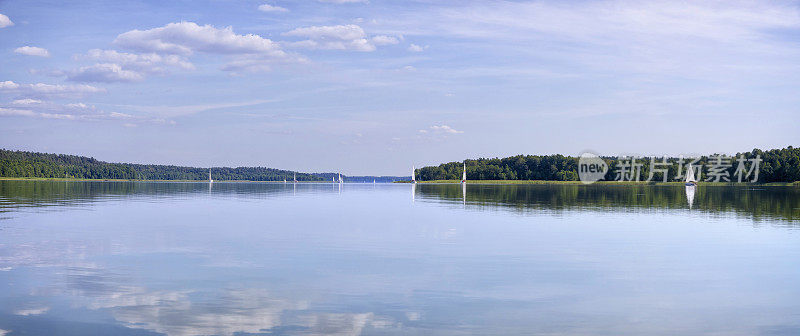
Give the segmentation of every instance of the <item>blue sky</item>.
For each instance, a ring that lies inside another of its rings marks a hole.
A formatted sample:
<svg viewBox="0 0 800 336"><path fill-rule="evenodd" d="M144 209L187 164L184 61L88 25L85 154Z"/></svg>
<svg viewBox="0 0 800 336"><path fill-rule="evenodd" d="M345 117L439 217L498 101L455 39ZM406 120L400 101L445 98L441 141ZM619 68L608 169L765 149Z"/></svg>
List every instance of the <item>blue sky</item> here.
<svg viewBox="0 0 800 336"><path fill-rule="evenodd" d="M605 155L723 153L800 144L800 6L799 2L547 1L217 1L136 1L116 2L0 1L0 147L93 156L106 161L212 166L264 166L305 171L339 171L349 174L407 174L408 168L468 158L557 153L576 155L588 149Z"/></svg>

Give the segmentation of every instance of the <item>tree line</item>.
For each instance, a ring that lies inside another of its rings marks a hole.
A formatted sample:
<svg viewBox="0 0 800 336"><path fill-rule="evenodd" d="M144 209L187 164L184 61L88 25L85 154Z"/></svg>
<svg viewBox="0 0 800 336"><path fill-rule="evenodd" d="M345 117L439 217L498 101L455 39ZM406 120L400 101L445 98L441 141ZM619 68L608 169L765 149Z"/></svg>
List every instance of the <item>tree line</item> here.
<svg viewBox="0 0 800 336"><path fill-rule="evenodd" d="M0 149L0 177L39 178L115 179L140 180L208 180L208 168L189 167L169 165L158 165L119 163L110 163L83 156L43 153ZM281 181L285 179L289 181L293 180L295 173L298 181L326 181L324 177L312 174L262 167L214 167L212 171L212 179L219 180Z"/></svg>
<svg viewBox="0 0 800 336"><path fill-rule="evenodd" d="M743 167L749 171L756 158L760 158L758 165L758 176L756 182L762 183L773 182L791 182L800 181L800 148L790 147L765 151L758 149L729 156L715 154L694 158L662 157L602 157L608 168L603 180L609 181L620 180L620 173L627 173L623 180L652 181L664 181L665 172L667 181L678 181L684 177L688 163L692 161L698 180L717 180L716 176L720 176L719 182L738 181L737 170L742 168L739 164L739 159L746 160ZM528 180L579 181L579 157L556 155L520 155L503 158L488 158L470 159L463 162L451 162L433 166L424 167L416 170L417 180L461 180L463 164L466 164L467 180ZM738 173L746 178L742 180L750 182L755 178L755 169L747 176L745 170Z"/></svg>

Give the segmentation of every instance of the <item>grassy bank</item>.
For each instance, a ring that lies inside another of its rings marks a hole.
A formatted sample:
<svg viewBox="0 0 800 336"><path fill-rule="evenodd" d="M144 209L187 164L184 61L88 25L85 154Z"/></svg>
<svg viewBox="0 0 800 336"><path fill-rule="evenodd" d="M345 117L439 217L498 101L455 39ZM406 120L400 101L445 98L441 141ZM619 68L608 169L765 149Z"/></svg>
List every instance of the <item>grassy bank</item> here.
<svg viewBox="0 0 800 336"><path fill-rule="evenodd" d="M525 185L530 184L553 185L584 185L581 181L555 181L533 180L468 180L468 184L506 185ZM748 183L714 182L700 182L699 186L741 186L745 185L758 186L789 186L800 187L800 181L791 183L787 182L760 183L758 184ZM683 186L685 182L655 182L633 181L598 181L593 184L610 185L643 185L666 186ZM418 183L427 184L445 184L460 183L460 180L433 180L431 181L418 181ZM398 181L398 183L410 183L410 181Z"/></svg>

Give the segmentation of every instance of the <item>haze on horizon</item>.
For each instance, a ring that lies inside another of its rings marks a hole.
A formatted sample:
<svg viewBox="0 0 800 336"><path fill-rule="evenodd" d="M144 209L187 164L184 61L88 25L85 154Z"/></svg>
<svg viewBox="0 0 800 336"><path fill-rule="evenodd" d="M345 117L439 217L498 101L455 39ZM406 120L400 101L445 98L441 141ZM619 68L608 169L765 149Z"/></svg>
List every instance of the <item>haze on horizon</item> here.
<svg viewBox="0 0 800 336"><path fill-rule="evenodd" d="M795 1L762 2L580 1L455 1L451 2L355 0L297 1L83 1L72 3L12 0L0 2L0 147L14 149L91 156L105 161L207 166L262 166L311 172L340 171L349 175L407 175L412 164L418 167L469 158L556 153L574 156L587 149L606 155L719 153L778 148L800 144L800 65L800 4Z"/></svg>

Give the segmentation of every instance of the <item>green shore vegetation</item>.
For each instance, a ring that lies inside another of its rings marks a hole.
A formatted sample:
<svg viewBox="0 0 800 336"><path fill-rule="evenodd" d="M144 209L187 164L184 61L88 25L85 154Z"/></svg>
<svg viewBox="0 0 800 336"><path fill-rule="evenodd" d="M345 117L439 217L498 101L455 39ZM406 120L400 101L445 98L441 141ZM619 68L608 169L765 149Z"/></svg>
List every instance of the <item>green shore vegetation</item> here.
<svg viewBox="0 0 800 336"><path fill-rule="evenodd" d="M469 159L462 162L451 162L433 166L424 167L416 170L417 181L457 181L461 179L464 163L468 181L521 181L562 181L579 183L578 163L580 158L557 154L553 155L520 155L503 158L489 158ZM723 168L716 172L726 176L732 182L738 182L736 171L739 166L738 158L746 160L744 169L751 169L754 158L760 158L757 183L788 183L800 181L800 148L790 147L765 151L758 149L725 157L721 162L716 161L723 157L717 154L698 157L692 166L700 169L697 179L703 183L710 175L712 167L716 164L723 163ZM682 178L682 168L694 158L681 158L641 157L635 160L637 168L627 180L642 181L664 181L665 171L667 184L671 181L680 182ZM621 168L630 167L631 158L602 157L608 168L602 181L615 181ZM742 181L750 181L755 177L754 173ZM651 166L655 168L651 179Z"/></svg>

